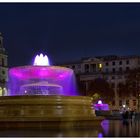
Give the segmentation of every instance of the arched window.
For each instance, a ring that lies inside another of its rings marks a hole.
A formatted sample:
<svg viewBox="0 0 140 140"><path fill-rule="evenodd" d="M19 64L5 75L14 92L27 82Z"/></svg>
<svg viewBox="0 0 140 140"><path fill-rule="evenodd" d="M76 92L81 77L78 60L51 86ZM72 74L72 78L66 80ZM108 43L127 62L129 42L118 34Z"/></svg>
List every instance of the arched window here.
<svg viewBox="0 0 140 140"><path fill-rule="evenodd" d="M3 95L6 96L7 96L7 90L4 86L3 91Z"/></svg>
<svg viewBox="0 0 140 140"><path fill-rule="evenodd" d="M4 58L2 58L2 66L5 66L4 62Z"/></svg>
<svg viewBox="0 0 140 140"><path fill-rule="evenodd" d="M2 88L0 86L0 96L2 96Z"/></svg>

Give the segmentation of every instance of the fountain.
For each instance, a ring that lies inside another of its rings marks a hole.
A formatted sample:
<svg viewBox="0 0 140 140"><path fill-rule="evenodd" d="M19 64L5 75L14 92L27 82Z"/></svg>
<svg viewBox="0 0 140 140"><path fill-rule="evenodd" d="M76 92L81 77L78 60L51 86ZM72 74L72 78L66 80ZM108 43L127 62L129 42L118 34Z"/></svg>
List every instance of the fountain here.
<svg viewBox="0 0 140 140"><path fill-rule="evenodd" d="M104 103L100 100L98 100L97 104L94 104L94 106L95 110L104 111L109 111L109 105Z"/></svg>
<svg viewBox="0 0 140 140"><path fill-rule="evenodd" d="M9 71L9 91L8 96L1 97L0 104L0 120L1 124L4 123L13 124L13 127L23 127L27 126L30 127L34 127L38 126L38 123L40 127L55 128L67 128L72 127L91 126L95 126L96 123L100 124L102 119L96 118L94 110L92 107L92 98L84 96L79 96L76 88L73 70L71 69L58 66L50 66L48 57L42 54L36 56L34 61L34 65L30 66L22 66L11 68ZM87 122L89 123L88 126ZM3 125L0 126L3 127Z"/></svg>

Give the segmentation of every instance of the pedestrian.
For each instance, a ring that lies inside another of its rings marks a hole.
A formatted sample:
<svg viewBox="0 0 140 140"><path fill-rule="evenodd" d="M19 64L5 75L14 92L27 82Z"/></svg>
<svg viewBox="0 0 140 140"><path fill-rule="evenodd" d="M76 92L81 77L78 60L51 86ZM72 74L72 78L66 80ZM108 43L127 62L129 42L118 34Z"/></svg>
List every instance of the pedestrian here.
<svg viewBox="0 0 140 140"><path fill-rule="evenodd" d="M128 124L129 113L130 112L126 111L125 112L124 111L122 115L123 117L123 123L124 125L128 125L129 123Z"/></svg>

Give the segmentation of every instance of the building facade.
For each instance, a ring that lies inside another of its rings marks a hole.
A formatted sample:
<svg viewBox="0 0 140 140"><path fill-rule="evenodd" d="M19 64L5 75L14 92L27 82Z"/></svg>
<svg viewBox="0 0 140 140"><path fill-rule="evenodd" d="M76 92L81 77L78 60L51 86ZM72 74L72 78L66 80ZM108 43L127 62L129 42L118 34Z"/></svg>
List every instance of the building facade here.
<svg viewBox="0 0 140 140"><path fill-rule="evenodd" d="M114 96L112 96L112 102L110 106L111 109L114 110L120 110L124 105L129 109L137 109L138 101L137 97L133 96L130 97L130 96L123 98L119 95L118 89L119 87L118 85L121 83L125 83L126 79L125 73L130 70L132 70L136 68L140 68L140 56L120 56L110 55L108 56L102 56L90 58L84 58L77 62L67 63L69 64L64 64L63 66L70 68L74 70L75 74L79 75L79 80L84 83L86 89L85 92L85 96L86 94L87 89L88 91L89 82L92 81L97 78L101 78L105 79L114 90Z"/></svg>
<svg viewBox="0 0 140 140"><path fill-rule="evenodd" d="M4 96L7 95L7 91L8 87L7 88L8 76L8 56L3 44L3 38L1 32L0 34L0 96Z"/></svg>

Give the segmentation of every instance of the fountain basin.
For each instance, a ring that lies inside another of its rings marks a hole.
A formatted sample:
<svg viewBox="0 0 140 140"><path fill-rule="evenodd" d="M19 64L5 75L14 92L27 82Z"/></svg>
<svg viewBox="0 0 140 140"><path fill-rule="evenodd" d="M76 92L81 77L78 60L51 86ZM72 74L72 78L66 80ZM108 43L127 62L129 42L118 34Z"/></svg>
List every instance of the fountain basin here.
<svg viewBox="0 0 140 140"><path fill-rule="evenodd" d="M91 99L90 97L78 96L40 96L34 95L36 96L10 96L0 97L0 119L3 118L17 121L18 120L31 120L29 121L36 120L52 120L56 121L56 120L61 118L66 120L67 119L75 120L78 119L85 119L96 116L95 115L95 113L92 108L91 103Z"/></svg>
<svg viewBox="0 0 140 140"><path fill-rule="evenodd" d="M75 127L96 126L98 127L103 118L101 117L95 118L95 113L91 105L91 99L90 97L78 96L59 96L61 95L55 96L44 96L38 95L40 96L34 95L36 96L10 96L0 97L0 120L1 126L0 128L7 126L11 127L11 123L13 128L14 127L20 127L18 128L27 127L38 127L38 125L49 129L54 128L64 128Z"/></svg>

